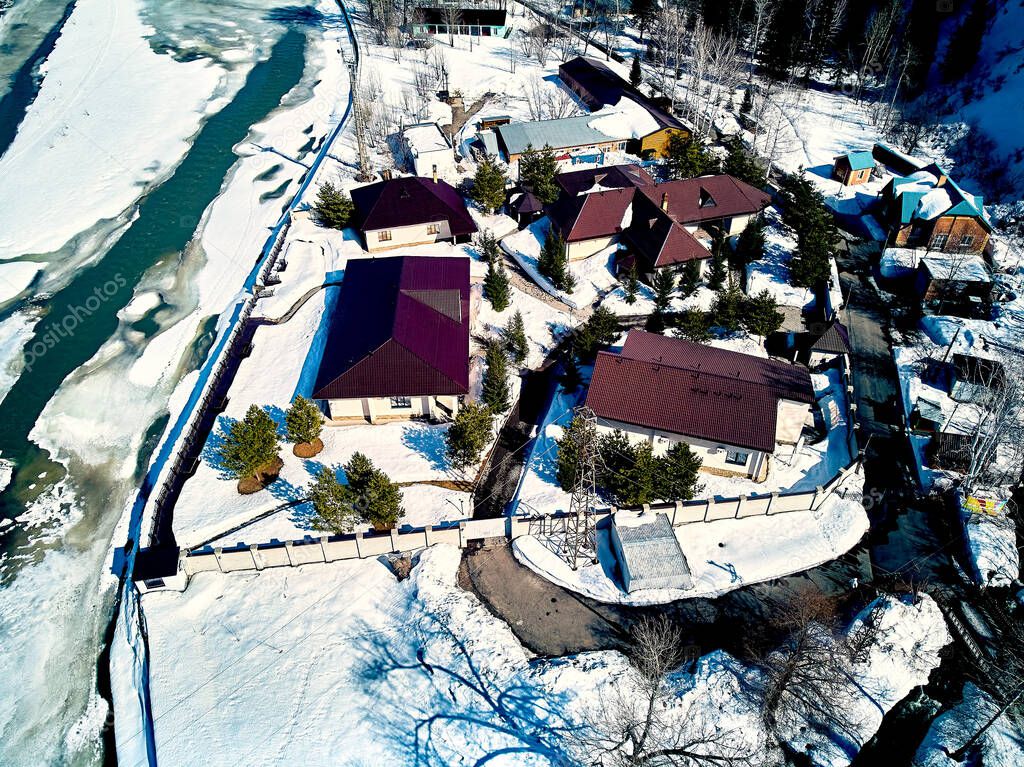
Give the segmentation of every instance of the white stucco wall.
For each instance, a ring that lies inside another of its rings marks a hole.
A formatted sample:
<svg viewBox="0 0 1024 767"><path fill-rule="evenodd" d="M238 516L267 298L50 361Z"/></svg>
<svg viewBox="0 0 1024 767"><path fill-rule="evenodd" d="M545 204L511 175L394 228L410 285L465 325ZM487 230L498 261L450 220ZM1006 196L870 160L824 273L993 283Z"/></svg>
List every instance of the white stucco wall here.
<svg viewBox="0 0 1024 767"><path fill-rule="evenodd" d="M438 226L439 230L438 234L430 234L428 230L431 224L420 224L411 226L394 228L387 230L367 230L364 234L367 252L378 252L412 245L427 244L452 238L450 227L447 219L433 223ZM390 240L380 241L379 236L380 231L388 231L392 234Z"/></svg>
<svg viewBox="0 0 1024 767"><path fill-rule="evenodd" d="M391 398L364 398L327 400L328 416L333 419L352 418L364 418L372 422L379 419L410 418L424 418L437 419L458 413L459 400L457 395L440 395L410 397L410 408L392 407Z"/></svg>

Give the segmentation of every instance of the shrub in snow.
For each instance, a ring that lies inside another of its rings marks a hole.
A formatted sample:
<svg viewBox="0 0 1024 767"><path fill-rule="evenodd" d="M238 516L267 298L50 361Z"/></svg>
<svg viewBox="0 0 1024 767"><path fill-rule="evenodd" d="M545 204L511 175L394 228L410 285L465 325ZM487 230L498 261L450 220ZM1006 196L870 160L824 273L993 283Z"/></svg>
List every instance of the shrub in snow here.
<svg viewBox="0 0 1024 767"><path fill-rule="evenodd" d="M262 408L252 404L243 419L233 423L219 451L219 456L223 466L238 479L238 491L244 494L257 492L276 479L282 465L279 455L277 424Z"/></svg>
<svg viewBox="0 0 1024 767"><path fill-rule="evenodd" d="M490 439L492 430L492 413L486 406L475 403L466 403L458 412L446 435L446 452L449 463L457 470L461 471L477 463Z"/></svg>
<svg viewBox="0 0 1024 767"><path fill-rule="evenodd" d="M328 181L323 184L318 191L316 200L313 204L313 217L315 222L321 226L338 229L343 229L349 225L354 211L354 207L350 197L337 188L332 182Z"/></svg>
<svg viewBox="0 0 1024 767"><path fill-rule="evenodd" d="M391 529L403 515L402 494L398 485L390 480L386 474L375 467L368 457L357 451L344 467L347 482L344 498L360 519L371 524L378 530Z"/></svg>
<svg viewBox="0 0 1024 767"><path fill-rule="evenodd" d="M574 340L574 349L580 361L589 361L594 359L599 349L613 343L618 337L621 331L618 318L612 311L602 306L595 309L586 323L579 330Z"/></svg>
<svg viewBox="0 0 1024 767"><path fill-rule="evenodd" d="M743 313L743 324L747 331L758 336L765 337L778 330L785 316L777 308L777 302L769 290L765 289L745 302Z"/></svg>
<svg viewBox="0 0 1024 767"><path fill-rule="evenodd" d="M711 338L710 328L711 324L708 314L698 309L690 309L681 313L677 319L675 331L676 337L698 343L703 343Z"/></svg>
<svg viewBox="0 0 1024 767"><path fill-rule="evenodd" d="M296 456L307 458L317 455L323 448L323 444L320 438L323 422L320 411L313 402L299 395L286 413L285 422L288 440L294 443L293 452Z"/></svg>
<svg viewBox="0 0 1024 767"><path fill-rule="evenodd" d="M730 331L739 330L742 326L745 297L735 280L730 278L729 283L717 292L711 311L713 323Z"/></svg>

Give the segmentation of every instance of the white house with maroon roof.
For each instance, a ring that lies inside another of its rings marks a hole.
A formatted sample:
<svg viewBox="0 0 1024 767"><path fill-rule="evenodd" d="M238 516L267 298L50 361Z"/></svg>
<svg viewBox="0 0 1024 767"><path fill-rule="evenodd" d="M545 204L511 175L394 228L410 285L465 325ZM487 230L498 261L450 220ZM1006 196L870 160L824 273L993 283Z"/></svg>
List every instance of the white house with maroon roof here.
<svg viewBox="0 0 1024 767"><path fill-rule="evenodd" d="M598 432L623 431L633 442L650 442L656 455L662 455L673 445L684 441L703 462L702 470L725 476L744 476L761 482L768 476L769 458L780 445L796 445L805 426L813 424L812 405L815 399L809 372L803 367L631 329L620 352L599 352L586 401L598 418Z"/></svg>

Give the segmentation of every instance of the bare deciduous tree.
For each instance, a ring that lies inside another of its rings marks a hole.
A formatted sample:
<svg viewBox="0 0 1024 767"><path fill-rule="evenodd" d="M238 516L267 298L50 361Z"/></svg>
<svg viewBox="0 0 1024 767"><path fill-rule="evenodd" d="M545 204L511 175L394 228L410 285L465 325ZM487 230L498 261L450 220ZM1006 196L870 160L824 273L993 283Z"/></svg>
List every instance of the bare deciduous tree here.
<svg viewBox="0 0 1024 767"><path fill-rule="evenodd" d="M572 116L579 113L578 105L569 93L560 88L550 86L539 77L533 77L524 88L524 93L530 115L531 120L540 120L555 119Z"/></svg>
<svg viewBox="0 0 1024 767"><path fill-rule="evenodd" d="M676 692L671 675L692 656L679 627L663 615L642 618L631 630L630 659L636 673L637 684L626 691L623 685L617 685L611 700L603 700L594 720L587 726L573 729L571 736L577 743L575 750L581 754L587 764L628 767L671 765L687 766L747 764L748 760L734 733L721 727L720 723L708 721L697 710L681 711L674 706Z"/></svg>

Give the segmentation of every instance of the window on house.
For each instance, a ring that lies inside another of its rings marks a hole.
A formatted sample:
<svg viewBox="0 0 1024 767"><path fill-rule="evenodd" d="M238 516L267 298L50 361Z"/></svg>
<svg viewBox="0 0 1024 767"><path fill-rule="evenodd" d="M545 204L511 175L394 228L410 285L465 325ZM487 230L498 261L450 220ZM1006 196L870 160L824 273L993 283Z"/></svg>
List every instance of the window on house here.
<svg viewBox="0 0 1024 767"><path fill-rule="evenodd" d="M964 248L968 248L972 247L975 239L973 235L963 235L960 240L960 247Z"/></svg>
<svg viewBox="0 0 1024 767"><path fill-rule="evenodd" d="M390 397L390 405L392 409L409 409L412 407L411 398L407 397Z"/></svg>
<svg viewBox="0 0 1024 767"><path fill-rule="evenodd" d="M937 234L932 237L931 248L935 250L944 250L948 240L948 234Z"/></svg>
<svg viewBox="0 0 1024 767"><path fill-rule="evenodd" d="M726 455L725 462L733 465L746 466L749 458L749 453L740 451L727 450Z"/></svg>
<svg viewBox="0 0 1024 767"><path fill-rule="evenodd" d="M392 240L392 233L388 230L382 230L377 233L377 238L378 242L384 242Z"/></svg>
<svg viewBox="0 0 1024 767"><path fill-rule="evenodd" d="M440 228L439 224L434 223L428 224L427 233L431 235L435 235L440 234Z"/></svg>

